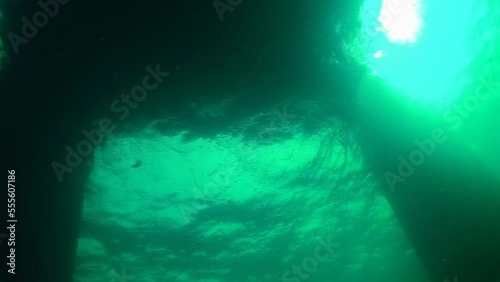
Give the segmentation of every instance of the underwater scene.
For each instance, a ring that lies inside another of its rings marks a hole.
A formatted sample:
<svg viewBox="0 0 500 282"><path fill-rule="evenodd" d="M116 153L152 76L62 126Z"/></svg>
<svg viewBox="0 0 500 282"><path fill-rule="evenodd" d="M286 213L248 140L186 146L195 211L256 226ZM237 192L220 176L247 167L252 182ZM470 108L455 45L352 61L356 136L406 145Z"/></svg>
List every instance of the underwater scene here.
<svg viewBox="0 0 500 282"><path fill-rule="evenodd" d="M0 235L4 269L0 281L149 282L357 282L361 281L408 282L500 282L500 51L496 44L500 37L500 3L490 0L437 1L421 0L287 1L212 0L208 1L119 1L40 0L38 3L0 1L0 93L4 101L4 153L7 189L4 194L6 227Z"/></svg>

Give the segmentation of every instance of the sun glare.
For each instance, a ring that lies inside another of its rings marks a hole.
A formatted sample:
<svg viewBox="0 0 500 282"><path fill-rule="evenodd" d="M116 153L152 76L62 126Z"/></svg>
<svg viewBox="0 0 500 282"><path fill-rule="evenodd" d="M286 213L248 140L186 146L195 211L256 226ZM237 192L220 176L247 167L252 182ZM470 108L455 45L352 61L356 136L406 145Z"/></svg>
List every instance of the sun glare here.
<svg viewBox="0 0 500 282"><path fill-rule="evenodd" d="M381 5L380 14L377 20L381 25L380 30L384 32L390 42L403 44L406 43L412 43L416 41L419 32L421 28L420 1L418 0L384 0Z"/></svg>

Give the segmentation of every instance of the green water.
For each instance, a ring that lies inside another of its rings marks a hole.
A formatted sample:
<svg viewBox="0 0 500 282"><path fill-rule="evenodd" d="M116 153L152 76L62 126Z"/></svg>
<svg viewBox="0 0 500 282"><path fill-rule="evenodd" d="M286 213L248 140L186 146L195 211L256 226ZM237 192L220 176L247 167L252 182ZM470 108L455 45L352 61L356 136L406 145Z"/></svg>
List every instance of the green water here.
<svg viewBox="0 0 500 282"><path fill-rule="evenodd" d="M217 135L195 135L188 129L174 129L181 123L216 126L219 121L229 119L239 106L234 99L194 104L184 116L171 116L109 135L104 143L95 150L91 174L86 189L74 280L84 282L116 281L155 282L169 281L210 282L241 281L329 281L391 281L430 282L426 270L383 193L388 189L368 166L369 161L356 137L362 124L340 116L335 101L299 98L290 98L228 126L221 124ZM496 42L500 25L497 5L476 1L466 1L459 3L424 5L428 12L422 20L423 30L416 43L407 46L393 45L379 37L372 46L356 35L345 39L345 46L353 60L341 61L338 53L325 61L347 68L352 64L361 64L364 69L356 89L359 100L352 105L383 116L392 109L382 102L393 94L397 105L407 107L407 113L418 112L441 124L450 140L468 149L489 170L499 177L500 141L498 110L500 98L495 84L487 98L474 100L474 96L479 90L481 77L492 75L495 83L500 80ZM391 136L382 136L397 145L387 147L387 157L407 153L406 143L398 143L399 132L391 132ZM405 133L413 138L424 138L418 126L405 128ZM390 56L378 58L372 56L376 48L387 48ZM240 91L262 91L250 87ZM454 281L454 275L441 279ZM353 74L345 71L346 81ZM372 140L374 145L387 140ZM176 90L188 91L187 85ZM396 125L403 120L389 120Z"/></svg>

